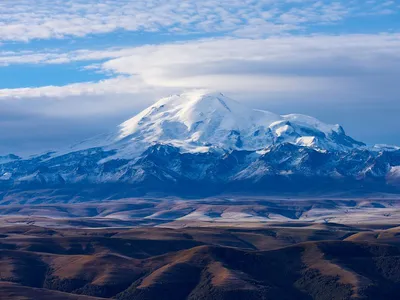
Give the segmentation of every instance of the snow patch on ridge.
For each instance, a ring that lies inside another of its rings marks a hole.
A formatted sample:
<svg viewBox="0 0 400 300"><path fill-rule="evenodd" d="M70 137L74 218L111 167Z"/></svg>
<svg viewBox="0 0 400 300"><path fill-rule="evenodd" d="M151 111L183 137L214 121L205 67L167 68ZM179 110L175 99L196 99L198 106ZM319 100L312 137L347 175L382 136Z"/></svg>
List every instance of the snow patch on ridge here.
<svg viewBox="0 0 400 300"><path fill-rule="evenodd" d="M392 168L391 166L390 172L389 170L388 176L393 179L399 179L400 181L400 166L393 166Z"/></svg>

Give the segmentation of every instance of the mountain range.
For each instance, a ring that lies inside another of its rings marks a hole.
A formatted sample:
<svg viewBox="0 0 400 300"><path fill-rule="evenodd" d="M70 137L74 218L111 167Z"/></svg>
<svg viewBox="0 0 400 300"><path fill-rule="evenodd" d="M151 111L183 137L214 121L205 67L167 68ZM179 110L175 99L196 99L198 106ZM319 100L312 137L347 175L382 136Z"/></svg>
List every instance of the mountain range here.
<svg viewBox="0 0 400 300"><path fill-rule="evenodd" d="M252 109L219 93L192 92L164 98L122 124L113 133L101 135L59 151L23 158L14 155L0 156L0 187L3 196L15 192L40 190L65 192L78 197L89 197L104 198L151 194L198 196L235 193L246 194L293 194L297 195L336 194L375 194L400 192L400 148L385 145L369 146L348 136L342 126L326 124L312 117L298 114L280 115L266 111Z"/></svg>

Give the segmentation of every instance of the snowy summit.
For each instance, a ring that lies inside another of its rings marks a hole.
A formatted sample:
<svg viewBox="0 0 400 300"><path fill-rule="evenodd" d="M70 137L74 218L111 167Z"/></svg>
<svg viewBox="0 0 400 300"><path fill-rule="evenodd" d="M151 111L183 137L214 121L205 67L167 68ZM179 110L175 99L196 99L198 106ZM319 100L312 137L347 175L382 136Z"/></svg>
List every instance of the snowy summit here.
<svg viewBox="0 0 400 300"><path fill-rule="evenodd" d="M341 126L326 124L312 117L298 114L280 115L271 112L249 108L243 104L225 96L221 93L192 92L163 98L134 117L121 124L117 133L105 140L110 142L109 147L127 153L139 152L154 143L171 145L179 148L183 151L194 152L207 151L211 148L227 150L240 150L255 151L264 149L270 146L282 143L289 143L324 150L346 150L364 145L347 136Z"/></svg>

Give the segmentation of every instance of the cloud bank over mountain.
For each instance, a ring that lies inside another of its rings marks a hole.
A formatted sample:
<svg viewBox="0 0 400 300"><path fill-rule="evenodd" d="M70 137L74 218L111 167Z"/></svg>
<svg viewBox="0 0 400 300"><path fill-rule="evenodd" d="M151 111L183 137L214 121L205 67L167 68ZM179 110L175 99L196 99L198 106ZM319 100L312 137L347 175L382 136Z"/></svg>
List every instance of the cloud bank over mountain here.
<svg viewBox="0 0 400 300"><path fill-rule="evenodd" d="M34 151L55 147L97 133L136 113L162 96L194 89L220 90L252 107L271 110L281 113L299 112L314 115L328 122L337 121L343 123L353 135L370 143L400 143L396 118L400 111L399 92L397 80L400 74L400 29L398 25L399 5L394 1L217 1L116 1L81 1L77 0L52 2L36 0L34 10L30 1L18 1L1 3L0 28L0 108L0 152L17 151L20 147L26 150L26 141L38 139ZM371 119L376 124L372 130L365 130ZM33 126L34 130L27 135L26 126Z"/></svg>

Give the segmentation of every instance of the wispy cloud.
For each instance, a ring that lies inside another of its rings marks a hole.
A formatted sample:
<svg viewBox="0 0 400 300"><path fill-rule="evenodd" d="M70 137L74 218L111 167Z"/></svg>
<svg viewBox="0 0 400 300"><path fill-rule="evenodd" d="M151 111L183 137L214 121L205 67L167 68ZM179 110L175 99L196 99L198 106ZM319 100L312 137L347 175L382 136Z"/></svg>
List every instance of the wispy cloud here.
<svg viewBox="0 0 400 300"><path fill-rule="evenodd" d="M29 41L33 39L58 39L68 37L82 37L94 34L110 33L118 30L148 32L191 33L197 32L206 33L228 33L241 36L263 36L301 29L314 24L325 24L337 22L343 19L365 14L395 13L399 8L395 1L333 0L320 1L314 0L218 0L189 0L185 1L177 0L108 0L104 1L90 0L15 0L0 2L0 41Z"/></svg>
<svg viewBox="0 0 400 300"><path fill-rule="evenodd" d="M151 45L118 49L109 49L98 51L82 50L65 53L25 53L0 55L0 62L7 64L26 62L41 64L60 64L75 61L87 61L87 68L114 75L114 78L96 82L81 83L62 86L51 86L0 90L0 98L47 97L61 97L82 95L126 94L159 89L172 89L207 88L234 91L254 90L268 92L332 92L332 89L343 90L343 85L355 84L360 86L378 76L389 78L384 89L389 92L394 79L400 72L400 34L383 34L381 35L348 35L334 36L328 35L276 37L264 39L246 39L228 38L212 39L157 45ZM372 87L367 85L364 89L366 93ZM377 80L375 84L382 84L382 80Z"/></svg>
<svg viewBox="0 0 400 300"><path fill-rule="evenodd" d="M155 89L150 86L141 82L140 78L121 76L96 82L90 82L76 83L63 86L48 86L11 89L0 89L0 98L6 99L33 98L43 98L43 97L56 99L61 98L79 96L96 96L107 95L130 94L138 94L147 92Z"/></svg>

